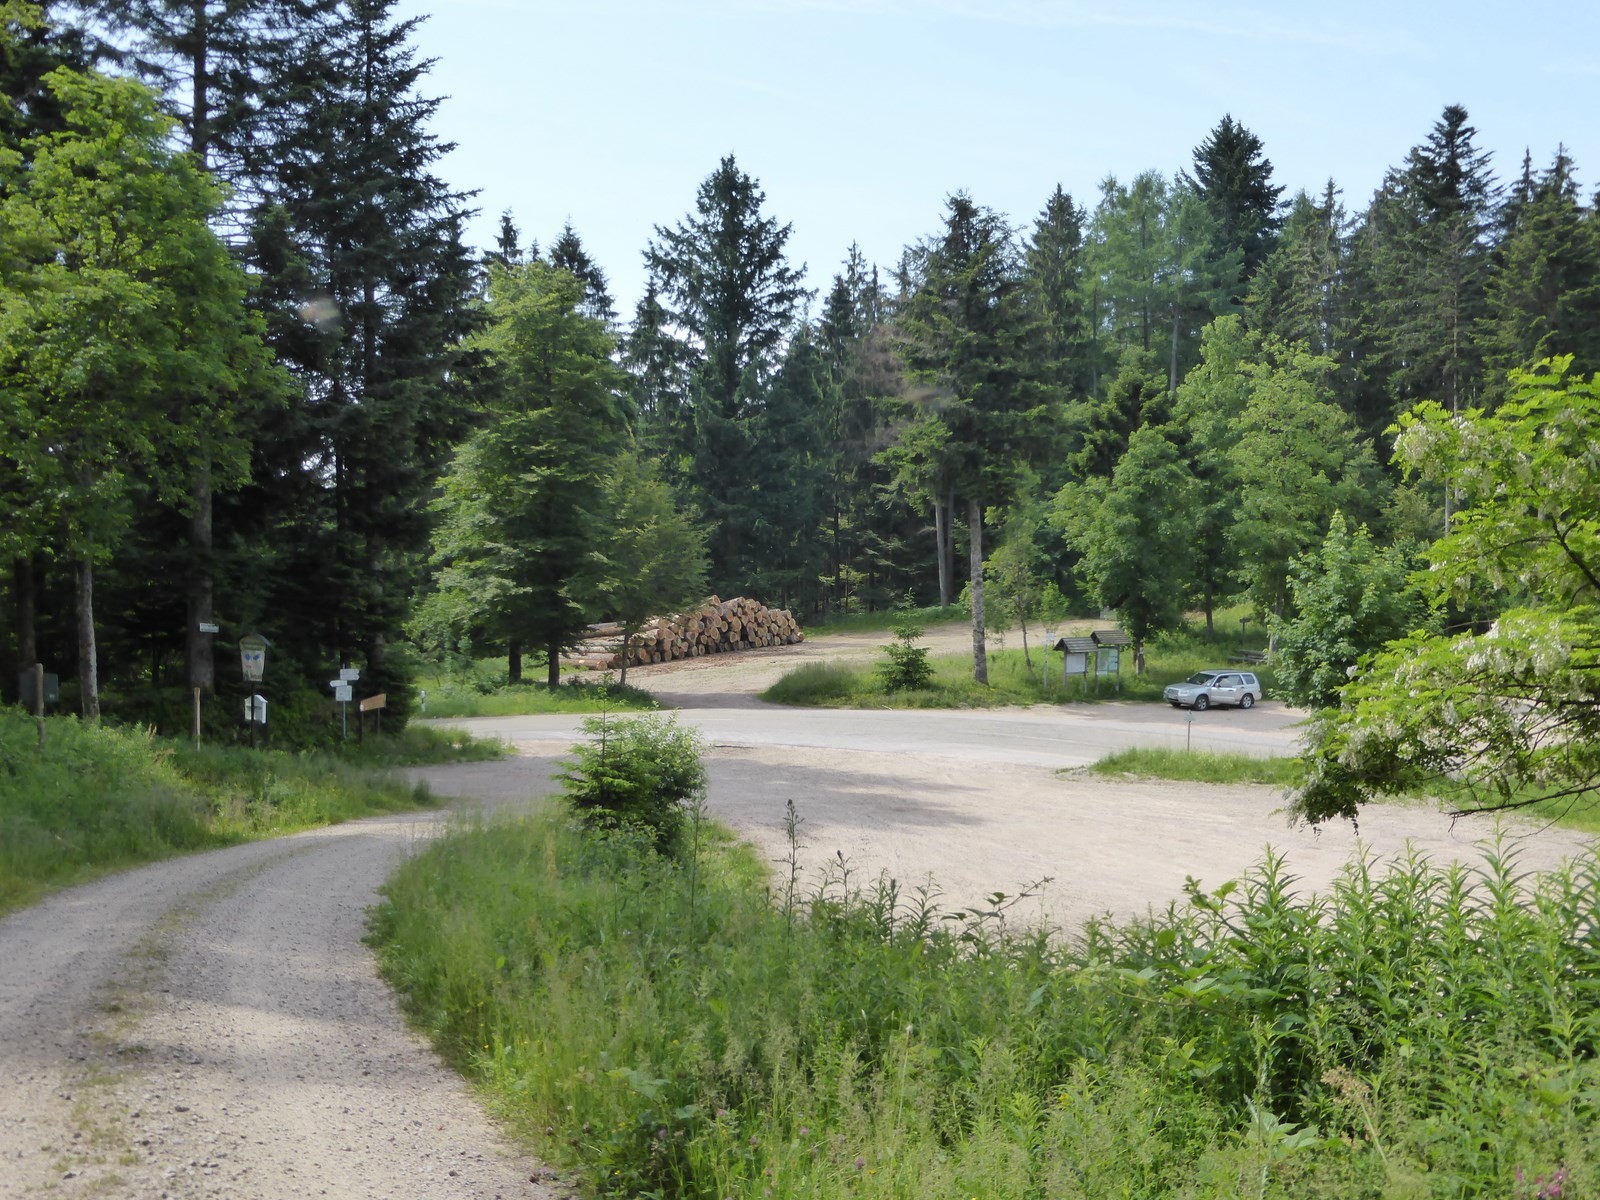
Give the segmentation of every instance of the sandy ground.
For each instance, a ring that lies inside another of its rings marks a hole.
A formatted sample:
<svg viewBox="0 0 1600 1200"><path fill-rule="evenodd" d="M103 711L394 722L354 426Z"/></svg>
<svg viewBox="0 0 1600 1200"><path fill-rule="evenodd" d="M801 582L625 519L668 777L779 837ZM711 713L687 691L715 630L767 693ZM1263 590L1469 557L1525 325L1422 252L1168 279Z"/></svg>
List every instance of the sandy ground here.
<svg viewBox="0 0 1600 1200"><path fill-rule="evenodd" d="M1111 781L1080 771L951 760L804 748L714 747L709 759L709 810L757 848L781 878L791 852L785 828L786 802L793 799L801 822L797 852L802 894L838 885L845 870L860 885L892 878L908 902L919 887L931 891L944 909L988 909L993 893L1032 895L1009 909L1008 920L1047 923L1068 935L1097 916L1135 917L1183 899L1186 880L1192 876L1209 889L1245 873L1270 850L1283 857L1301 892L1323 890L1360 854L1388 861L1409 851L1442 862L1476 862L1496 840L1527 870L1548 869L1589 849L1590 840L1569 831L1478 818L1453 820L1425 807L1381 806L1364 812L1358 831L1345 822L1319 829L1288 825L1277 789L1259 786L1183 785L1160 781ZM543 792L564 746L527 741L515 760L420 771L440 793L481 796L511 805Z"/></svg>
<svg viewBox="0 0 1600 1200"><path fill-rule="evenodd" d="M360 939L378 887L398 862L438 829L442 813L371 819L330 830L162 863L71 890L0 921L0 1197L370 1197L374 1200L481 1200L572 1195L572 1187L506 1142L463 1084L407 1026ZM1393 855L1408 845L1437 859L1473 859L1493 827L1402 807L1371 809L1360 828L1289 829L1273 789L1117 782L1025 763L1042 718L999 721L941 713L943 740L912 754L822 745L742 744L729 737L710 752L710 808L784 870L786 800L799 810L801 891L892 877L905 897L926 886L948 907L982 907L993 891L1015 895L1047 877L1052 881L1010 912L1013 920L1047 921L1067 931L1094 914L1135 915L1181 897L1187 875L1213 886L1246 870L1270 844L1283 852L1305 888L1323 888L1355 854ZM882 634L822 639L777 651L699 660L629 673L667 699L731 719L781 672L808 658L875 655ZM461 807L520 808L546 793L564 741L524 740L508 761L417 771ZM1547 867L1587 846L1565 831L1518 831L1524 868ZM930 645L959 649L965 629L934 630Z"/></svg>

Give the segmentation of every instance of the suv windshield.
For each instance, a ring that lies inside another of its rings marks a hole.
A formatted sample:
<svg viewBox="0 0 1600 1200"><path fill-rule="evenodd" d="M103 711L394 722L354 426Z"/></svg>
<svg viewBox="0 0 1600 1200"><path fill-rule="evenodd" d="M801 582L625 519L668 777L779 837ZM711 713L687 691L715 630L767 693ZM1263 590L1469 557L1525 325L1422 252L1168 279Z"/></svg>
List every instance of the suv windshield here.
<svg viewBox="0 0 1600 1200"><path fill-rule="evenodd" d="M1217 672L1203 671L1194 674L1184 682L1196 685L1204 685L1212 683L1217 676Z"/></svg>

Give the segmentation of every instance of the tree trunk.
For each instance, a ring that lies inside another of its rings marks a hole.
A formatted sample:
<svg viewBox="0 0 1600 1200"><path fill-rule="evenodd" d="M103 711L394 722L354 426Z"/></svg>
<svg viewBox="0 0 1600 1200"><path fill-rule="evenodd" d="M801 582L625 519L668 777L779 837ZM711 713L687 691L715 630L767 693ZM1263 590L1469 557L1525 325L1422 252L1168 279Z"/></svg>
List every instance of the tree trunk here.
<svg viewBox="0 0 1600 1200"><path fill-rule="evenodd" d="M38 662L37 632L34 563L31 556L20 556L13 563L13 586L17 659L18 671L29 670Z"/></svg>
<svg viewBox="0 0 1600 1200"><path fill-rule="evenodd" d="M1169 367L1169 395L1174 395L1178 384L1178 358L1180 322L1178 313L1175 311L1173 316Z"/></svg>
<svg viewBox="0 0 1600 1200"><path fill-rule="evenodd" d="M968 508L971 584L973 662L974 680L980 684L988 685L984 615L982 530L982 511L978 500L969 499Z"/></svg>
<svg viewBox="0 0 1600 1200"><path fill-rule="evenodd" d="M620 671L618 681L619 687L625 687L632 641L637 629L624 623L620 657Z"/></svg>
<svg viewBox="0 0 1600 1200"><path fill-rule="evenodd" d="M189 530L190 563L187 581L185 651L187 686L208 695L215 693L215 640L212 634L199 632L199 624L214 622L213 527L213 496L212 465L203 448L190 485L193 508ZM191 0L191 127L190 150L203 170L207 167L210 131L209 96L209 30L206 0Z"/></svg>
<svg viewBox="0 0 1600 1200"><path fill-rule="evenodd" d="M945 518L944 525L944 545L943 549L946 577L949 581L951 595L943 598L943 605L947 607L955 602L954 583L956 558L954 544L955 498L953 490L947 492L944 501Z"/></svg>
<svg viewBox="0 0 1600 1200"><path fill-rule="evenodd" d="M1207 641L1215 641L1214 615L1215 597L1213 584L1208 577L1205 587L1204 600L1204 610L1206 622Z"/></svg>
<svg viewBox="0 0 1600 1200"><path fill-rule="evenodd" d="M89 557L85 555L77 560L76 568L78 633L79 676L82 716L86 721L97 722L100 715L97 674L97 663L93 608L93 565Z"/></svg>
<svg viewBox="0 0 1600 1200"><path fill-rule="evenodd" d="M1028 638L1028 633L1025 614L1019 605L1018 614L1026 667L1030 678L1034 675Z"/></svg>
<svg viewBox="0 0 1600 1200"><path fill-rule="evenodd" d="M513 685L521 684L523 675L523 664L522 643L520 639L514 638L509 641L508 648L508 682Z"/></svg>
<svg viewBox="0 0 1600 1200"><path fill-rule="evenodd" d="M943 609L951 604L952 583L951 578L951 564L947 548L949 540L949 522L945 502L941 499L936 499L934 505L936 543L938 562L938 577L940 604Z"/></svg>
<svg viewBox="0 0 1600 1200"><path fill-rule="evenodd" d="M547 686L553 690L560 686L560 646L558 642L553 641L547 645Z"/></svg>
<svg viewBox="0 0 1600 1200"><path fill-rule="evenodd" d="M191 498L194 508L189 527L190 565L188 583L185 649L187 686L208 695L215 693L214 634L201 632L200 625L214 622L214 578L212 569L213 533L213 494L210 463L197 467L191 487Z"/></svg>

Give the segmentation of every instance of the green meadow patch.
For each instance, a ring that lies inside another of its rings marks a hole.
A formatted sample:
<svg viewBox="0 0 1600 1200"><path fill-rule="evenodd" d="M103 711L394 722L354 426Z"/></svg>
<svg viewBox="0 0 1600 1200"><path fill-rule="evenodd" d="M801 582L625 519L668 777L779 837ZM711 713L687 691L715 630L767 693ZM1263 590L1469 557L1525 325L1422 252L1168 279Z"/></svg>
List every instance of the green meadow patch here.
<svg viewBox="0 0 1600 1200"><path fill-rule="evenodd" d="M804 893L783 869L775 888L745 848L703 837L699 855L659 856L644 835L590 832L556 807L530 819L461 831L408 862L389 884L371 930L382 966L420 1024L516 1130L601 1196L835 1198L1108 1197L1406 1197L1527 1198L1600 1194L1600 940L1600 861L1535 879L1502 854L1478 871L1409 858L1355 862L1325 896L1306 896L1270 855L1245 877L1140 921L1053 932L1010 927L1003 895L971 910L942 909L932 894L849 877L847 863Z"/></svg>
<svg viewBox="0 0 1600 1200"><path fill-rule="evenodd" d="M73 718L49 718L44 748L39 746L33 720L10 708L0 710L0 912L30 903L48 891L118 869L174 855L432 803L427 789L378 772L376 768L497 756L501 748L456 732L412 728L397 736L352 741L343 753L295 753L216 745L194 746L133 729L84 724Z"/></svg>

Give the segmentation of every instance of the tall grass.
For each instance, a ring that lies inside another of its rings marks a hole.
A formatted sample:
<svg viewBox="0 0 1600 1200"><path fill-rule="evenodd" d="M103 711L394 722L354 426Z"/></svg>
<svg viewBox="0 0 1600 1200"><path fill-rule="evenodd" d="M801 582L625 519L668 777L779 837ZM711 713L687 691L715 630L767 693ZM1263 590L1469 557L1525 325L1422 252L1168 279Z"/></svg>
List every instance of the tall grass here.
<svg viewBox="0 0 1600 1200"><path fill-rule="evenodd" d="M1481 873L1412 859L1355 863L1325 897L1306 897L1270 855L1243 880L1136 923L1091 925L1070 938L1005 927L1003 898L972 911L943 912L927 892L906 894L887 878L862 888L841 868L807 895L767 895L745 858L718 851L690 890L688 867L648 854L637 840L583 836L566 817L553 815L463 833L425 852L390 882L372 930L384 969L441 1047L480 1082L500 1113L604 1196L721 1197L1530 1197L1559 1171L1569 1196L1600 1194L1600 931L1600 861L1533 881L1501 853Z"/></svg>
<svg viewBox="0 0 1600 1200"><path fill-rule="evenodd" d="M145 731L83 724L72 718L49 719L45 747L39 748L33 721L12 709L0 709L0 912L32 902L48 891L116 869L178 854L429 803L428 790L372 771L378 765L459 760L498 753L498 748L454 733L411 729L398 738L372 738L346 755L249 750L166 740Z"/></svg>

